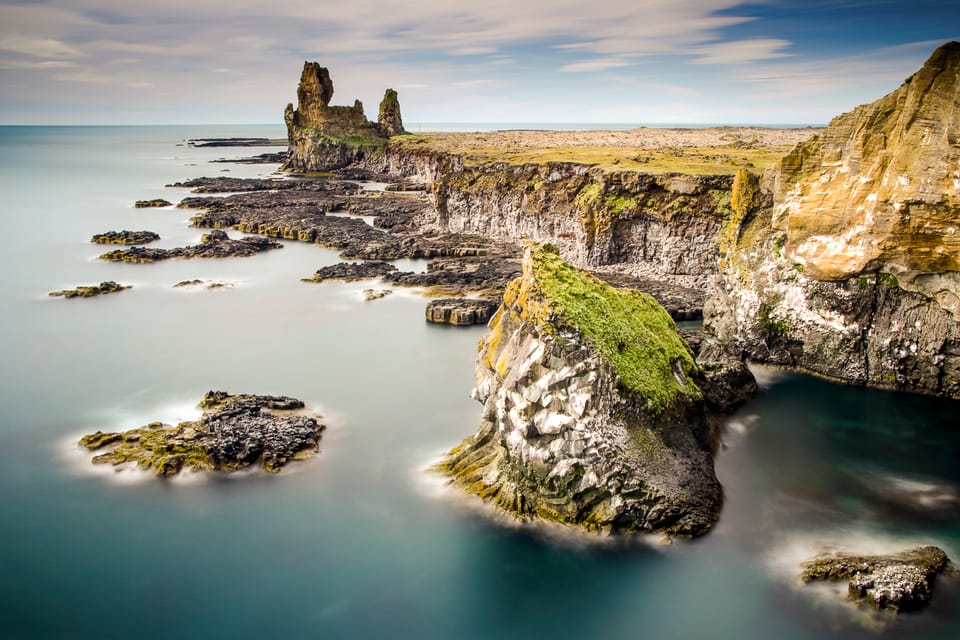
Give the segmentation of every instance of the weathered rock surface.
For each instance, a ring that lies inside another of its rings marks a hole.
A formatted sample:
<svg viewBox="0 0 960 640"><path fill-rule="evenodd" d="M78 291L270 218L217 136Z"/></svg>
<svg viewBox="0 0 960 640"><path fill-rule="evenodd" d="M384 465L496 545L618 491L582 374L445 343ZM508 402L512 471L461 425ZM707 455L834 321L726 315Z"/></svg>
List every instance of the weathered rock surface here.
<svg viewBox="0 0 960 640"><path fill-rule="evenodd" d="M425 312L426 320L432 323L462 326L477 324L486 324L496 311L499 305L498 301L490 300L455 298L446 298L431 301L427 306Z"/></svg>
<svg viewBox="0 0 960 640"><path fill-rule="evenodd" d="M357 99L352 106L331 106L333 84L327 69L314 62L305 62L297 91L298 105L296 109L289 103L283 113L288 132L289 152L284 168L291 171L308 172L326 171L339 168L360 160L369 152L382 147L387 137L404 133L396 91L388 89L381 104L377 124L367 120L361 102Z"/></svg>
<svg viewBox="0 0 960 640"><path fill-rule="evenodd" d="M325 266L317 270L312 277L302 281L309 282L321 282L333 280L353 281L376 278L397 271L396 267L388 262L380 261L364 261L362 262L343 262Z"/></svg>
<svg viewBox="0 0 960 640"><path fill-rule="evenodd" d="M717 237L724 219L728 215L732 175L709 176L673 174L655 175L629 171L612 171L580 164L562 163L514 165L501 162L470 167L461 157L428 150L396 149L389 145L379 153L366 155L361 165L371 172L427 186L432 206L424 209L416 219L417 227L445 232L478 234L508 243L524 237L557 245L565 259L582 268L600 269L705 291L717 272Z"/></svg>
<svg viewBox="0 0 960 640"><path fill-rule="evenodd" d="M929 546L889 555L862 556L843 553L821 555L803 564L801 578L803 582L822 580L849 580L848 598L880 609L890 609L898 612L918 609L926 605L931 598L935 577L946 568L949 562L947 555L941 548Z"/></svg>
<svg viewBox="0 0 960 640"><path fill-rule="evenodd" d="M705 313L705 324L720 340L756 360L794 366L850 382L960 398L960 169L960 43L950 43L938 49L923 67L895 92L834 119L821 135L797 146L763 182L743 171L733 187L731 219L721 234L721 279Z"/></svg>
<svg viewBox="0 0 960 640"><path fill-rule="evenodd" d="M384 96L379 106L378 123L378 127L380 134L386 137L401 135L405 132L403 126L401 112L397 93L393 88L388 88L385 92Z"/></svg>
<svg viewBox="0 0 960 640"><path fill-rule="evenodd" d="M459 485L521 518L538 518L610 532L662 532L674 535L705 534L717 519L722 491L714 473L711 452L714 441L699 384L704 376L668 314L648 294L615 289L563 263L555 248L529 245L524 256L522 277L511 283L480 347L474 397L484 405L482 423L476 434L454 449L440 466Z"/></svg>
<svg viewBox="0 0 960 640"><path fill-rule="evenodd" d="M282 248L283 244L264 237L245 237L238 240L232 239L223 231L215 230L203 235L199 244L191 246L168 249L141 247L133 247L129 249L117 250L101 255L100 259L113 262L148 263L173 258L207 258L248 257L267 250Z"/></svg>
<svg viewBox="0 0 960 640"><path fill-rule="evenodd" d="M288 461L306 459L319 450L318 442L325 427L315 416L296 413L304 409L303 401L285 396L235 395L220 391L209 391L199 405L205 411L199 420L185 422L172 426L156 422L124 432L98 432L81 437L79 444L92 451L105 450L93 458L93 463L119 465L132 464L161 476L175 475L183 469L199 471L233 471L256 465L268 472L278 472Z"/></svg>
<svg viewBox="0 0 960 640"><path fill-rule="evenodd" d="M91 243L108 244L117 244L130 245L145 244L159 240L160 238L159 234L151 231L135 231L124 230L120 231L110 231L92 236Z"/></svg>
<svg viewBox="0 0 960 640"><path fill-rule="evenodd" d="M127 289L132 288L132 285L122 285L112 281L106 281L99 284L100 285L79 286L74 289L50 292L48 295L52 297L63 297L67 298L82 297L90 297L118 292Z"/></svg>
<svg viewBox="0 0 960 640"><path fill-rule="evenodd" d="M238 193L262 191L294 190L299 191L320 192L341 195L356 195L361 188L357 185L352 183L328 180L305 180L217 177L200 177L167 185L168 187L189 188L195 193Z"/></svg>
<svg viewBox="0 0 960 640"><path fill-rule="evenodd" d="M172 206L172 203L164 199L153 199L151 200L139 200L135 202L135 208L156 208L167 207Z"/></svg>

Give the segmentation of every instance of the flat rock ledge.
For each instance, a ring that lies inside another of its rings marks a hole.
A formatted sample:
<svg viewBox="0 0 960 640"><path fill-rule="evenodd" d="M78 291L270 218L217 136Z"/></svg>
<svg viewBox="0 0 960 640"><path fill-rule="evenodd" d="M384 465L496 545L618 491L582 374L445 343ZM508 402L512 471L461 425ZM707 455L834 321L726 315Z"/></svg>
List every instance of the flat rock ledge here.
<svg viewBox="0 0 960 640"><path fill-rule="evenodd" d="M62 297L66 298L85 297L90 297L118 292L127 289L132 288L132 285L121 285L114 281L106 281L96 285L85 286L83 285L79 286L74 289L50 292L48 295L52 297Z"/></svg>
<svg viewBox="0 0 960 640"><path fill-rule="evenodd" d="M164 199L153 199L151 200L139 200L135 202L135 208L157 208L168 207L172 206L172 203Z"/></svg>
<svg viewBox="0 0 960 640"><path fill-rule="evenodd" d="M160 235L151 231L135 231L124 230L120 231L109 231L92 236L90 242L101 244L110 244L137 245L150 243L160 239Z"/></svg>
<svg viewBox="0 0 960 640"><path fill-rule="evenodd" d="M261 252L284 247L281 243L266 237L245 237L238 240L232 239L223 230L215 230L202 235L200 244L191 246L168 249L137 247L122 250L118 249L99 256L100 259L113 262L149 263L172 258L208 258L247 257Z"/></svg>
<svg viewBox="0 0 960 640"><path fill-rule="evenodd" d="M208 281L200 279L193 279L178 282L173 285L173 288L196 288L203 287L207 289L218 289L231 288L235 285L229 282L217 281Z"/></svg>
<svg viewBox="0 0 960 640"><path fill-rule="evenodd" d="M467 299L455 298L446 298L431 301L426 307L425 314L427 322L460 326L465 326L477 324L486 324L497 310L500 302L493 300Z"/></svg>
<svg viewBox="0 0 960 640"><path fill-rule="evenodd" d="M301 281L318 283L330 280L340 280L348 282L381 277L398 270L395 266L385 261L372 260L359 262L340 262L320 268L309 278L303 278Z"/></svg>
<svg viewBox="0 0 960 640"><path fill-rule="evenodd" d="M79 444L91 451L103 451L91 459L94 464L110 464L116 467L135 465L158 476L172 476L183 470L232 472L255 465L274 474L290 461L306 459L318 451L321 434L325 427L316 416L303 413L304 404L300 399L284 396L233 394L222 391L209 391L198 406L205 410L200 420L183 422L175 426L155 422L123 432L97 432L81 437Z"/></svg>
<svg viewBox="0 0 960 640"><path fill-rule="evenodd" d="M861 556L844 553L822 554L802 565L801 580L806 583L817 580L848 580L848 599L880 609L887 609L899 612L919 609L926 605L931 597L935 577L947 568L949 560L944 550L934 546L925 546L898 553L886 555Z"/></svg>

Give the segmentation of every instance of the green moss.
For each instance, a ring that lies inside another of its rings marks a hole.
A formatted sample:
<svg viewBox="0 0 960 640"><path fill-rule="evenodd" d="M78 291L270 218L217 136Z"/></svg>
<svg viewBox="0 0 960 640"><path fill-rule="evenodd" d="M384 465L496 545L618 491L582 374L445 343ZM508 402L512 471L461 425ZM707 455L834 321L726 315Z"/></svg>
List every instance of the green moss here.
<svg viewBox="0 0 960 640"><path fill-rule="evenodd" d="M575 204L581 208L596 208L601 202L602 186L598 183L593 183L586 186L579 191L575 199Z"/></svg>
<svg viewBox="0 0 960 640"><path fill-rule="evenodd" d="M884 286L890 288L899 288L899 282L897 278L891 274L883 272L879 272L877 275L877 281L879 285Z"/></svg>
<svg viewBox="0 0 960 640"><path fill-rule="evenodd" d="M666 311L648 294L635 291L616 289L585 272L568 265L552 248L531 246L533 283L542 293L550 313L560 317L583 334L617 373L623 386L647 399L650 410L658 414L681 398L689 400L700 399L701 392L691 378L698 370L690 350L677 333L675 324Z"/></svg>
<svg viewBox="0 0 960 640"><path fill-rule="evenodd" d="M785 320L781 319L777 319L772 316L772 309L766 305L761 305L758 314L758 327L764 334L774 337L787 335L791 330L791 325Z"/></svg>
<svg viewBox="0 0 960 640"><path fill-rule="evenodd" d="M636 199L615 195L607 195L604 199L604 204L609 212L615 214L619 214L626 210L633 210L637 208L638 204Z"/></svg>

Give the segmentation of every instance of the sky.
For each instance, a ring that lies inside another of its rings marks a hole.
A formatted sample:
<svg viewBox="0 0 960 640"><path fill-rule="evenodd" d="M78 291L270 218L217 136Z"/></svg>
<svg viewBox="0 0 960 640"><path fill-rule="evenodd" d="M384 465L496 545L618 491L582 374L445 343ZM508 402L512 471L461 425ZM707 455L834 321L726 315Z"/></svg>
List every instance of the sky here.
<svg viewBox="0 0 960 640"><path fill-rule="evenodd" d="M943 42L960 39L960 1L828 0L487 0L144 0L0 0L0 124L192 124L281 123L283 106L296 100L296 85L305 59L329 67L335 88L334 104L349 104L360 98L373 119L385 87L397 89L407 129L436 122L818 124L893 90Z"/></svg>

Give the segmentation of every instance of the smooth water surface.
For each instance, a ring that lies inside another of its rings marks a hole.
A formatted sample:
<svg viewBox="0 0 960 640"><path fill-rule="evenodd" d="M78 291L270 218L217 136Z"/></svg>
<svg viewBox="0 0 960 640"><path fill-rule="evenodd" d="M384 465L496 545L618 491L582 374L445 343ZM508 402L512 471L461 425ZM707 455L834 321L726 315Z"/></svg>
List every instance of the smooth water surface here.
<svg viewBox="0 0 960 640"><path fill-rule="evenodd" d="M0 188L5 235L0 323L0 407L0 638L682 638L954 638L960 635L959 580L942 580L929 610L899 617L863 614L826 587L798 585L797 564L826 545L858 551L895 550L910 544L938 544L960 559L960 427L955 404L839 386L808 377L763 371L765 393L731 419L717 465L727 495L723 515L714 532L694 542L620 544L514 526L490 515L425 471L433 460L473 431L481 409L470 397L476 344L484 329L435 327L423 322L424 299L407 290L367 303L360 292L371 283L302 284L318 267L338 261L337 253L299 242L252 258L170 261L149 265L108 264L94 259L108 248L87 242L92 234L112 229L149 229L162 234L161 247L191 244L203 231L187 227L188 209L132 209L134 200L162 197L175 202L187 193L163 185L198 175L267 176L276 166L207 163L213 158L259 154L270 149L197 149L179 145L186 137L283 136L281 127L0 127ZM321 455L274 476L182 477L170 481L93 466L75 443L80 434L196 417L195 404L208 389L296 395L327 417ZM95 299L52 299L47 291L112 279L135 288ZM221 290L175 290L171 284L193 278L227 281L235 286Z"/></svg>

